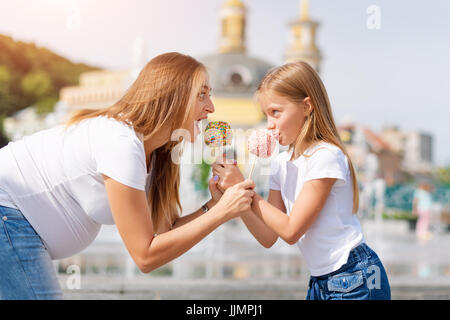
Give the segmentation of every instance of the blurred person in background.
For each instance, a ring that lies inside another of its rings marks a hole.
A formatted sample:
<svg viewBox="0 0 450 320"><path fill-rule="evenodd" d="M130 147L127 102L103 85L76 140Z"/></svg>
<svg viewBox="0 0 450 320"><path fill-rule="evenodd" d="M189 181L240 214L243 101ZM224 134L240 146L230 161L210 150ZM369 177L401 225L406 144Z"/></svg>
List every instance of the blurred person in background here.
<svg viewBox="0 0 450 320"><path fill-rule="evenodd" d="M429 230L430 223L432 212L433 201L432 200L432 193L434 190L434 186L430 182L424 181L419 182L414 194L413 201L413 214L418 217L416 225L416 235L419 240L429 240L432 238L432 234Z"/></svg>

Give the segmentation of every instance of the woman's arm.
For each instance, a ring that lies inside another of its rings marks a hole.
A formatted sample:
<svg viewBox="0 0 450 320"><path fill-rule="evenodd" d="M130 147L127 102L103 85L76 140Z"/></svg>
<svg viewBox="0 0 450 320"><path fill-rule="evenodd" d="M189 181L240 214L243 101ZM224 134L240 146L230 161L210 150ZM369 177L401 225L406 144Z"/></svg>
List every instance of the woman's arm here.
<svg viewBox="0 0 450 320"><path fill-rule="evenodd" d="M180 217L177 219L176 220L172 227L172 229L178 228L179 227L197 218L203 214L204 213L203 208L201 208L196 211L188 215ZM213 208L217 202L212 199L206 203L208 207L209 210Z"/></svg>
<svg viewBox="0 0 450 320"><path fill-rule="evenodd" d="M218 203L206 213L174 229L156 236L151 219L151 210L148 205L145 192L124 185L104 175L106 188L113 217L123 241L134 261L142 272L147 273L163 265L176 258L191 248L221 224L237 216L241 212L249 209L254 192L250 190L254 185L252 181L248 180L235 186L230 192L226 192Z"/></svg>
<svg viewBox="0 0 450 320"><path fill-rule="evenodd" d="M318 179L305 182L301 191L294 204L289 216L288 216L278 208L274 206L262 198L257 194L254 195L252 208L255 214L262 219L262 221L278 234L283 240L290 244L295 244L300 238L309 228L317 218L325 203L336 179L332 178L326 178L322 179Z"/></svg>
<svg viewBox="0 0 450 320"><path fill-rule="evenodd" d="M208 209L210 209L215 206L220 199L222 195L222 192L218 189L217 185L217 181L212 178L209 181L209 189L212 197L207 203ZM181 217L178 218L175 222L172 227L172 229L178 228L180 226L197 218L203 214L204 213L202 208L201 208L196 211L195 212L185 216Z"/></svg>

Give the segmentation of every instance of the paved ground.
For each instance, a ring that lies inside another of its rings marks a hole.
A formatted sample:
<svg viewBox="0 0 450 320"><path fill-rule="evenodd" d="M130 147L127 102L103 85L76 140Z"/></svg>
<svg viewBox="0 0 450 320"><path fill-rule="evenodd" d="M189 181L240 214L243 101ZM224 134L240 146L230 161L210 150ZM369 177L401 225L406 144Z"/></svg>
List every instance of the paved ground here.
<svg viewBox="0 0 450 320"><path fill-rule="evenodd" d="M308 274L304 272L305 268L304 263L294 247L287 248L277 243L278 247L269 250L259 247L252 247L254 243L233 235L234 244L223 240L232 238L228 235L218 232L213 252L206 247L202 247L182 259L181 268L185 268L198 255L202 261L220 260L215 251L234 252L234 256L227 256L237 267L220 280L213 276L209 278L192 279L186 272L176 277L158 277L147 275L139 275L126 279L122 276L80 275L79 289L73 289L73 276L60 274L59 279L66 299L199 299L203 300L214 299L289 299L305 300ZM414 233L409 230L407 224L395 222L384 222L381 226L372 221L362 223L367 243L378 253L388 272L393 299L450 299L450 256L449 252L450 242L450 233L436 232L431 240L425 242L416 240ZM269 265L265 271L260 268Z"/></svg>
<svg viewBox="0 0 450 320"><path fill-rule="evenodd" d="M139 299L146 299L151 300L158 299L171 300L186 299L215 300L219 299L262 300L282 299L287 300L304 300L306 296L307 281L271 280L259 281L243 280L191 280L177 281L173 279L154 279L147 277L125 280L97 277L82 277L81 289L64 290L64 299ZM450 281L419 281L411 282L397 279L391 282L392 299L450 299ZM63 287L68 278L66 276L59 278Z"/></svg>

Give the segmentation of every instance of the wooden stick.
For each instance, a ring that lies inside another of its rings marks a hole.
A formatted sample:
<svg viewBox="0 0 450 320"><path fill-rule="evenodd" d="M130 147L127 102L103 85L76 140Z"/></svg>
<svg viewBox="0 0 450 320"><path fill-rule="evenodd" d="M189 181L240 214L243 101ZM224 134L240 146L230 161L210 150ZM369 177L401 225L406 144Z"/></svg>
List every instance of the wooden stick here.
<svg viewBox="0 0 450 320"><path fill-rule="evenodd" d="M251 166L250 172L248 178L249 179L251 179L252 174L256 163L257 157L255 156L253 160L253 162Z"/></svg>

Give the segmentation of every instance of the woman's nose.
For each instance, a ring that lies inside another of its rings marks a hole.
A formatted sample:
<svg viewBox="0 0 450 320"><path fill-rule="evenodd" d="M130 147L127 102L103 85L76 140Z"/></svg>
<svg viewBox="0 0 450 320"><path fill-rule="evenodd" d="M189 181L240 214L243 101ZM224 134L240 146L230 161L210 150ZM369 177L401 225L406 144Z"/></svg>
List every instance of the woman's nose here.
<svg viewBox="0 0 450 320"><path fill-rule="evenodd" d="M205 111L209 113L213 113L215 112L215 108L213 103L210 98L206 106L205 107Z"/></svg>

